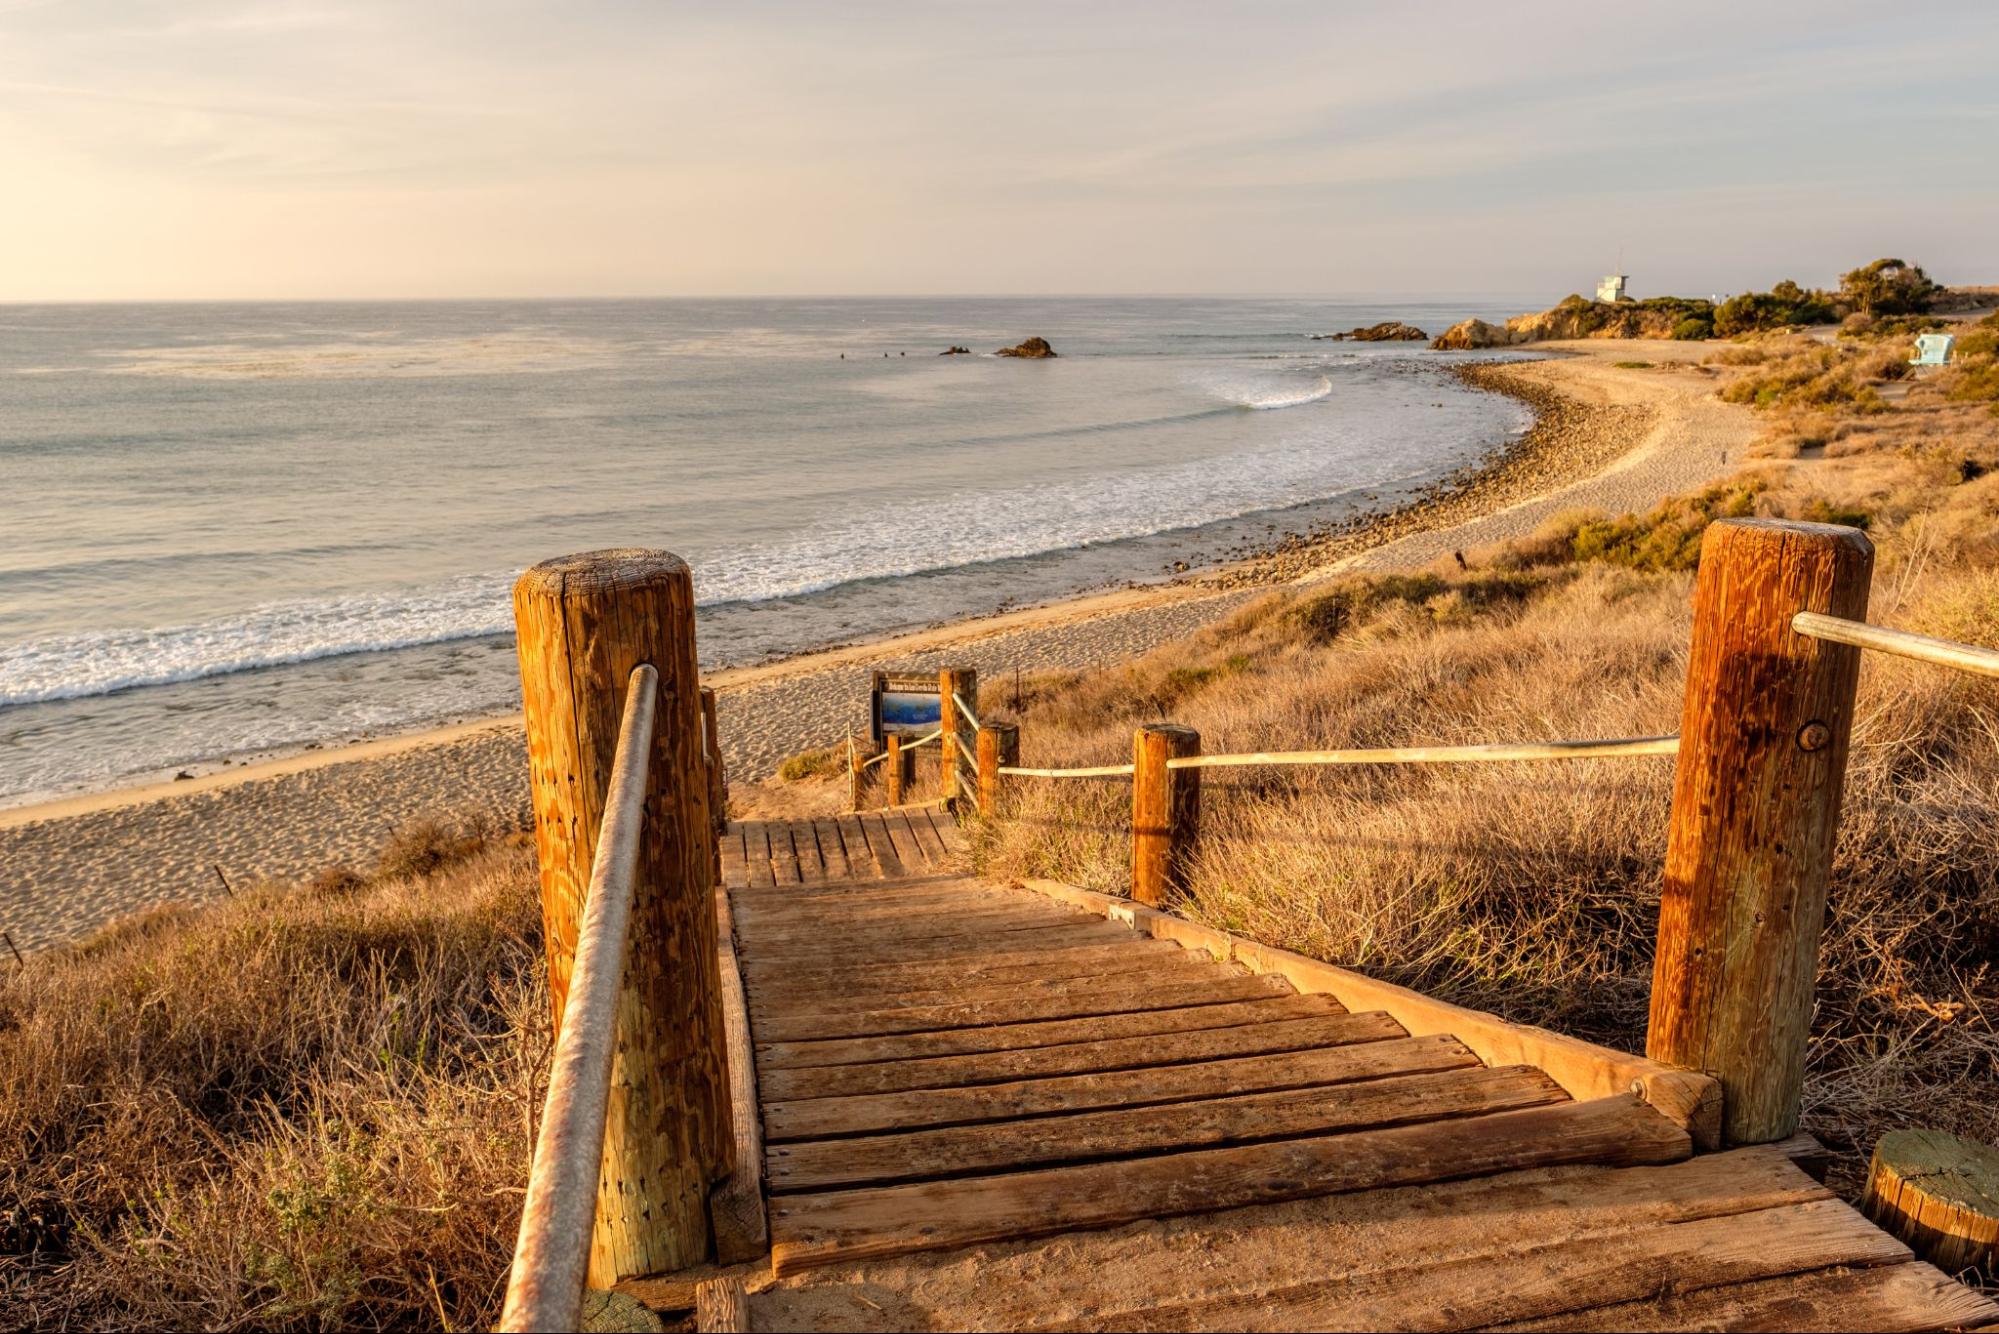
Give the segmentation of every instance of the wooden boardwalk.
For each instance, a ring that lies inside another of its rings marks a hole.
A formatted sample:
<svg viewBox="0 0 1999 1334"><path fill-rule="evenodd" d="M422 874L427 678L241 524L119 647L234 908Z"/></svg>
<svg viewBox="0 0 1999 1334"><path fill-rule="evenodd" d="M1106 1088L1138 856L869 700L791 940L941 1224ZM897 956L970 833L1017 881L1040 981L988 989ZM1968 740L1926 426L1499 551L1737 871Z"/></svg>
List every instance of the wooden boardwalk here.
<svg viewBox="0 0 1999 1334"><path fill-rule="evenodd" d="M821 820L733 825L723 839L724 871L753 1034L775 1283L749 1298L756 1328L1690 1328L1933 1329L1999 1321L1999 1308L1916 1260L1771 1146L1697 1155L1686 1131L1631 1095L1575 1100L1540 1068L1488 1065L1452 1033L1411 1033L1384 1012L1360 1012L1028 890L1005 888L964 874L958 829L938 807L908 807Z"/></svg>

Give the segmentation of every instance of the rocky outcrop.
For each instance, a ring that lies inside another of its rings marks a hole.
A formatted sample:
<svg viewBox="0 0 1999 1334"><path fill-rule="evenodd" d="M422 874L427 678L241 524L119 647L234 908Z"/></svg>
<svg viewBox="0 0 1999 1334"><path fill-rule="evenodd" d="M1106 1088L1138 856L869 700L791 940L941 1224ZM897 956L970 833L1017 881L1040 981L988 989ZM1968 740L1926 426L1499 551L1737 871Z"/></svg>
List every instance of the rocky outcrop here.
<svg viewBox="0 0 1999 1334"><path fill-rule="evenodd" d="M1035 336L1027 339L1013 347L999 349L994 355L1006 357L1042 359L1057 357L1056 353L1045 339Z"/></svg>
<svg viewBox="0 0 1999 1334"><path fill-rule="evenodd" d="M1665 297L1636 301L1600 302L1573 295L1546 311L1512 317L1502 326L1471 318L1453 326L1431 343L1432 349L1445 350L1502 347L1548 340L1598 338L1673 339L1687 322L1711 322L1713 306L1705 300Z"/></svg>
<svg viewBox="0 0 1999 1334"><path fill-rule="evenodd" d="M1434 350L1465 350L1507 346L1527 340L1514 335L1511 325L1495 325L1477 318L1470 318L1452 326L1430 343Z"/></svg>
<svg viewBox="0 0 1999 1334"><path fill-rule="evenodd" d="M1344 333L1322 334L1312 335L1313 340L1378 342L1387 341L1426 341L1430 336L1420 328L1398 321L1386 321L1364 328L1356 328Z"/></svg>
<svg viewBox="0 0 1999 1334"><path fill-rule="evenodd" d="M969 355L969 348L958 345L953 345L937 355L943 356L960 355Z"/></svg>

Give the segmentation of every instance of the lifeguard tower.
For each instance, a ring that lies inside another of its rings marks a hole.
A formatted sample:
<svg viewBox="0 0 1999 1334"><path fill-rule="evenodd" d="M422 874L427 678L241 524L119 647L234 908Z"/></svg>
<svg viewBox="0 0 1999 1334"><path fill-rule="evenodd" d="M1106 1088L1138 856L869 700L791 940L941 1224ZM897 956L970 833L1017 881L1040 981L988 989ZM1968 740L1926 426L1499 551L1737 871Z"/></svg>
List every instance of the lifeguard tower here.
<svg viewBox="0 0 1999 1334"><path fill-rule="evenodd" d="M1601 279L1596 290L1596 300L1605 303L1614 303L1625 299L1625 290L1629 275L1619 274L1611 274Z"/></svg>

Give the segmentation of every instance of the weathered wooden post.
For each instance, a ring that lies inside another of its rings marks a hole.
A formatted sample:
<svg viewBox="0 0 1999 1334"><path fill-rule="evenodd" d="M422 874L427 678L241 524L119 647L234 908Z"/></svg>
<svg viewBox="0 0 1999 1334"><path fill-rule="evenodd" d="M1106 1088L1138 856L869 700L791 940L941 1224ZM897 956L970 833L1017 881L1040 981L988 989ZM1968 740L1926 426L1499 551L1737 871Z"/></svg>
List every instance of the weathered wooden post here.
<svg viewBox="0 0 1999 1334"><path fill-rule="evenodd" d="M1169 888L1181 883L1186 859L1198 826L1200 777L1198 769L1169 770L1168 759L1200 754L1200 735L1195 729L1171 723L1148 724L1136 730L1134 742L1132 861L1132 899L1155 908L1163 903Z"/></svg>
<svg viewBox="0 0 1999 1334"><path fill-rule="evenodd" d="M909 757L904 755L900 734L889 732L886 738L887 757L884 762L886 790L886 805L895 806L903 803L907 779L906 764Z"/></svg>
<svg viewBox="0 0 1999 1334"><path fill-rule="evenodd" d="M719 740L718 702L716 693L712 688L702 687L700 697L705 743L710 762L709 785L709 799L714 828L719 832L727 827L727 796L726 769Z"/></svg>
<svg viewBox="0 0 1999 1334"><path fill-rule="evenodd" d="M959 667L941 669L939 675L941 739L940 766L943 800L954 805L963 793L962 764L970 760L961 739L963 730L969 723L956 703L960 697L975 715L979 706L976 670Z"/></svg>
<svg viewBox="0 0 1999 1334"><path fill-rule="evenodd" d="M856 813L861 809L867 759L872 758L872 744L850 736L848 744L849 790L849 810Z"/></svg>
<svg viewBox="0 0 1999 1334"><path fill-rule="evenodd" d="M629 675L638 664L649 663L658 671L657 714L629 934L628 961L617 1011L612 1089L589 1270L589 1284L603 1288L620 1278L687 1267L709 1258L708 1189L731 1168L730 1114L713 895L714 855L695 644L693 587L688 566L663 550L610 550L547 561L526 571L514 588L551 997L559 1028L608 786Z"/></svg>
<svg viewBox="0 0 1999 1334"><path fill-rule="evenodd" d="M976 759L978 782L978 810L981 817L990 818L996 814L1001 777L999 770L1002 765L1011 766L1018 764L1019 748L1019 728L1011 723L981 724L976 733Z"/></svg>
<svg viewBox="0 0 1999 1334"><path fill-rule="evenodd" d="M1800 636L1790 628L1794 614L1807 610L1858 620L1865 616L1874 548L1857 529L1761 520L1723 520L1708 527L1701 553L1651 1000L1648 1052L1651 1058L1709 1072L1724 1088L1724 1137L1743 1144L1778 1141L1796 1132L1820 938L1853 712L1859 650Z"/></svg>

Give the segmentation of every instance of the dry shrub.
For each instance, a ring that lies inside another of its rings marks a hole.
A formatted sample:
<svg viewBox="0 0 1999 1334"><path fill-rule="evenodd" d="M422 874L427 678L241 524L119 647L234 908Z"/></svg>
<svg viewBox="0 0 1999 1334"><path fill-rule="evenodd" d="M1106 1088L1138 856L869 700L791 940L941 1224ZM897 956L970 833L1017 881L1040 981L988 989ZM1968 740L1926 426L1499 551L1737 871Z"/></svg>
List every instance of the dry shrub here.
<svg viewBox="0 0 1999 1334"><path fill-rule="evenodd" d="M258 887L203 911L148 914L75 948L37 957L0 983L0 1308L9 1327L292 1328L476 1327L495 1320L517 1219L548 1026L531 855L516 846L487 851L431 876L323 876L312 894Z"/></svg>
<svg viewBox="0 0 1999 1334"><path fill-rule="evenodd" d="M844 745L814 749L793 754L783 760L776 774L783 782L796 782L811 778L826 778L845 775L846 751Z"/></svg>

